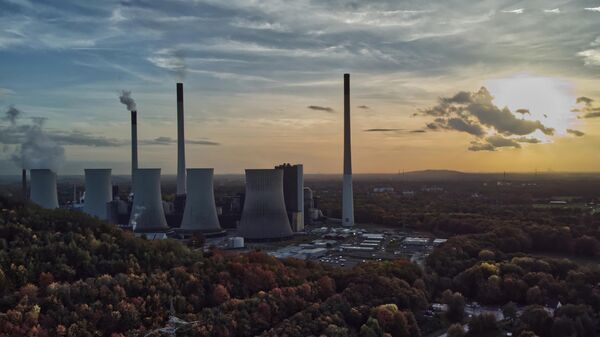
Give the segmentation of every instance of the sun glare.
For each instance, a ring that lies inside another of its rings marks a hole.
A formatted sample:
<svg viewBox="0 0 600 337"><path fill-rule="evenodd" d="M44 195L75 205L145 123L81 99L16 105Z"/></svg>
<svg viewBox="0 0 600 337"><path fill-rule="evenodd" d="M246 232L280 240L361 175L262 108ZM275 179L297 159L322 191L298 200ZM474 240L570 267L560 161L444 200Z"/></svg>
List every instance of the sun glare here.
<svg viewBox="0 0 600 337"><path fill-rule="evenodd" d="M559 78L535 76L528 74L519 74L514 76L488 80L484 84L494 97L494 103L500 107L508 107L515 115L528 120L538 120L548 127L554 128L556 135L567 135L567 129L575 128L579 122L575 113L571 111L575 103L576 97L573 89L573 85L570 81ZM519 109L528 109L529 113L520 114L515 111ZM547 138L537 130L536 135L543 139Z"/></svg>

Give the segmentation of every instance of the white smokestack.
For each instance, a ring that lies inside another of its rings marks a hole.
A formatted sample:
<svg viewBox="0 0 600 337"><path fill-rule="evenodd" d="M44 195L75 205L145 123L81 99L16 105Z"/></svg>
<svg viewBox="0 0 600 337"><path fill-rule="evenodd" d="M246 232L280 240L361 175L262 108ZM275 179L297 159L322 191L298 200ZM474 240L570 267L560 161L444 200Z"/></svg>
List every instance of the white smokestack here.
<svg viewBox="0 0 600 337"><path fill-rule="evenodd" d="M57 193L57 178L55 173L48 169L30 169L30 198L32 202L44 208L50 209L59 208Z"/></svg>
<svg viewBox="0 0 600 337"><path fill-rule="evenodd" d="M84 212L85 212L102 220L107 220L107 203L112 201L111 169L85 169L85 191Z"/></svg>
<svg viewBox="0 0 600 337"><path fill-rule="evenodd" d="M135 171L134 184L133 188L135 192L133 204L129 223L133 228L134 232L139 233L156 233L165 232L169 229L166 220L162 202L160 181L161 169L138 169Z"/></svg>
<svg viewBox="0 0 600 337"><path fill-rule="evenodd" d="M283 188L283 171L279 169L246 169L246 193L243 211L239 228L239 234L245 238L250 239L260 239L283 238L293 235L286 211Z"/></svg>
<svg viewBox="0 0 600 337"><path fill-rule="evenodd" d="M186 194L186 175L185 152L184 118L184 111L183 88L183 83L176 83L177 105L177 191L176 195L182 195Z"/></svg>
<svg viewBox="0 0 600 337"><path fill-rule="evenodd" d="M214 196L213 177L213 168L207 168L205 169L187 169L187 195L185 208L181 225L181 229L189 231L216 232L221 230L217 214Z"/></svg>
<svg viewBox="0 0 600 337"><path fill-rule="evenodd" d="M343 190L342 221L342 226L354 226L353 190L352 177L351 142L350 106L350 74L344 74L344 159Z"/></svg>

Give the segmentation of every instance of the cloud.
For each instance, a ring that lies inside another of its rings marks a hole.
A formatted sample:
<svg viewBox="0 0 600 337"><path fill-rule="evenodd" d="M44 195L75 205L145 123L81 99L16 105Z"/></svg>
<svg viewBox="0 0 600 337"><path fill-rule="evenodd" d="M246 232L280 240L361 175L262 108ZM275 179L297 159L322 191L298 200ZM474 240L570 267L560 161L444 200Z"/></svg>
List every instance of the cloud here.
<svg viewBox="0 0 600 337"><path fill-rule="evenodd" d="M590 66L600 66L600 49L589 49L577 53L577 56L583 58L584 62L585 65Z"/></svg>
<svg viewBox="0 0 600 337"><path fill-rule="evenodd" d="M172 72L176 75L179 80L183 80L186 76L187 69L187 65L184 51L180 49L162 49L156 52L155 52L153 56L148 57L147 60L156 66L167 70Z"/></svg>
<svg viewBox="0 0 600 337"><path fill-rule="evenodd" d="M176 144L177 140L170 137L161 136L150 140L144 140L140 141L141 144L146 145L169 145ZM220 145L220 143L208 140L186 140L186 144L197 145L202 145L215 146Z"/></svg>
<svg viewBox="0 0 600 337"><path fill-rule="evenodd" d="M333 108L324 106L311 105L307 107L309 108L308 109L319 111L323 111L331 113L335 111Z"/></svg>
<svg viewBox="0 0 600 337"><path fill-rule="evenodd" d="M516 110L515 111L515 112L520 114L523 115L527 114L531 115L530 111L527 109L518 109Z"/></svg>
<svg viewBox="0 0 600 337"><path fill-rule="evenodd" d="M517 138L512 138L516 141L521 143L525 143L536 144L541 143L541 140L540 140L536 138L523 137L519 137Z"/></svg>
<svg viewBox="0 0 600 337"><path fill-rule="evenodd" d="M396 128L371 128L373 129L369 129L363 130L366 132L395 132L402 131L402 129Z"/></svg>
<svg viewBox="0 0 600 337"><path fill-rule="evenodd" d="M595 100L588 97L583 96L577 98L576 103L583 106L578 107L572 110L572 111L580 114L579 118L595 118L600 117L600 105L595 104Z"/></svg>
<svg viewBox="0 0 600 337"><path fill-rule="evenodd" d="M518 148L522 148L517 139L506 138L500 135L495 135L487 137L482 141L473 141L468 149L470 151L494 151L498 148L507 147Z"/></svg>
<svg viewBox="0 0 600 337"><path fill-rule="evenodd" d="M598 7L592 7L584 8L584 10L589 11L596 12L600 12L600 6Z"/></svg>
<svg viewBox="0 0 600 337"><path fill-rule="evenodd" d="M362 109L370 109L370 107L366 105L360 105L358 106L357 107L357 108Z"/></svg>
<svg viewBox="0 0 600 337"><path fill-rule="evenodd" d="M503 10L500 12L504 13L517 14L522 14L524 13L524 9L522 8L518 8L520 9L508 10Z"/></svg>
<svg viewBox="0 0 600 337"><path fill-rule="evenodd" d="M553 9L544 9L543 12L546 13L553 14L557 14L561 13L560 9L559 8L555 8Z"/></svg>
<svg viewBox="0 0 600 337"><path fill-rule="evenodd" d="M584 136L585 134L584 132L577 130L571 129L567 129L567 131L568 133L578 137Z"/></svg>
<svg viewBox="0 0 600 337"><path fill-rule="evenodd" d="M547 135L552 135L554 130L545 126L539 121L519 119L507 108L500 108L493 104L493 98L486 88L482 87L479 91L471 93L462 91L452 97L442 98L439 99L439 104L433 107L420 111L420 115L436 117L433 122L426 126L431 129L444 129L462 131L479 137L494 131L507 136L517 135L521 136L530 134L537 130L541 131ZM522 113L525 109L520 109Z"/></svg>
<svg viewBox="0 0 600 337"><path fill-rule="evenodd" d="M49 137L53 140L59 144L64 145L86 146L91 147L117 147L129 144L129 141L122 140L100 136L95 136L85 132L75 130L70 132L55 132L49 133Z"/></svg>
<svg viewBox="0 0 600 337"><path fill-rule="evenodd" d="M15 125L17 120L22 114L22 112L13 106L11 106L13 105L9 106L5 113L5 117L3 119L8 121L11 123L9 124Z"/></svg>

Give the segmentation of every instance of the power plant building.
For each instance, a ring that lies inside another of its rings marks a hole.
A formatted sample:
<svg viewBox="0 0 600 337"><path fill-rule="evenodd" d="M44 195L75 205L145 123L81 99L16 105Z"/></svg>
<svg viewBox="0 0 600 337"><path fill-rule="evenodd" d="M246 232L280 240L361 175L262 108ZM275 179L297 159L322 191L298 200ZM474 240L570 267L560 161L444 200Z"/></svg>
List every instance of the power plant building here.
<svg viewBox="0 0 600 337"><path fill-rule="evenodd" d="M55 173L49 169L30 169L30 200L34 203L46 209L54 209L59 207L57 191L57 178Z"/></svg>
<svg viewBox="0 0 600 337"><path fill-rule="evenodd" d="M296 165L284 164L275 167L275 168L283 171L283 187L286 210L288 215L288 219L294 232L304 231L304 190L303 167L302 165Z"/></svg>
<svg viewBox="0 0 600 337"><path fill-rule="evenodd" d="M192 232L201 232L205 233L218 232L222 230L220 226L214 197L213 172L212 168L204 169L187 169L187 194L185 208L181 225L181 230Z"/></svg>
<svg viewBox="0 0 600 337"><path fill-rule="evenodd" d="M85 197L83 211L102 220L108 220L108 207L107 205L112 199L111 169L85 169Z"/></svg>
<svg viewBox="0 0 600 337"><path fill-rule="evenodd" d="M238 229L239 235L247 239L254 240L286 238L293 235L287 215L284 197L283 184L283 170L275 169L246 169L246 195L242 215Z"/></svg>
<svg viewBox="0 0 600 337"><path fill-rule="evenodd" d="M135 193L129 223L132 227L134 232L138 234L144 234L151 238L164 238L164 233L169 230L165 216L162 202L160 181L161 169L137 169L134 178L134 189Z"/></svg>

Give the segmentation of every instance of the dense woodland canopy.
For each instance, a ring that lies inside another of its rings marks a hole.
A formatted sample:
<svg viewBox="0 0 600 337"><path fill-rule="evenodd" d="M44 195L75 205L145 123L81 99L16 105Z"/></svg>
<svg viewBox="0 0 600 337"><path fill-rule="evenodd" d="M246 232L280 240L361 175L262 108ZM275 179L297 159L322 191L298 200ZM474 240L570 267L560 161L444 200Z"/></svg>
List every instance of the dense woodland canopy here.
<svg viewBox="0 0 600 337"><path fill-rule="evenodd" d="M600 336L600 268L597 262L600 218L574 210L539 209L521 204L499 206L481 199L457 199L451 196L434 196L400 200L392 195L369 195L358 192L356 217L371 217L380 223L391 225L393 221L377 217L381 214L396 219L395 225L448 234L452 238L429 256L425 270L405 260L364 263L352 269L331 268L309 261L275 259L261 252L235 254L214 250L206 254L172 241L148 241L78 213L65 210L49 210L0 198L0 336L142 336L155 329L167 326L170 315L194 323L178 330L177 336L429 336L431 332L449 330L450 336L501 336L505 330L523 337ZM498 323L492 315L466 316L465 303L471 301L502 307L506 319ZM450 310L444 314L431 314L427 309L432 302L445 302ZM553 313L546 310L560 302L562 306ZM470 331L465 334L462 324L470 323Z"/></svg>

